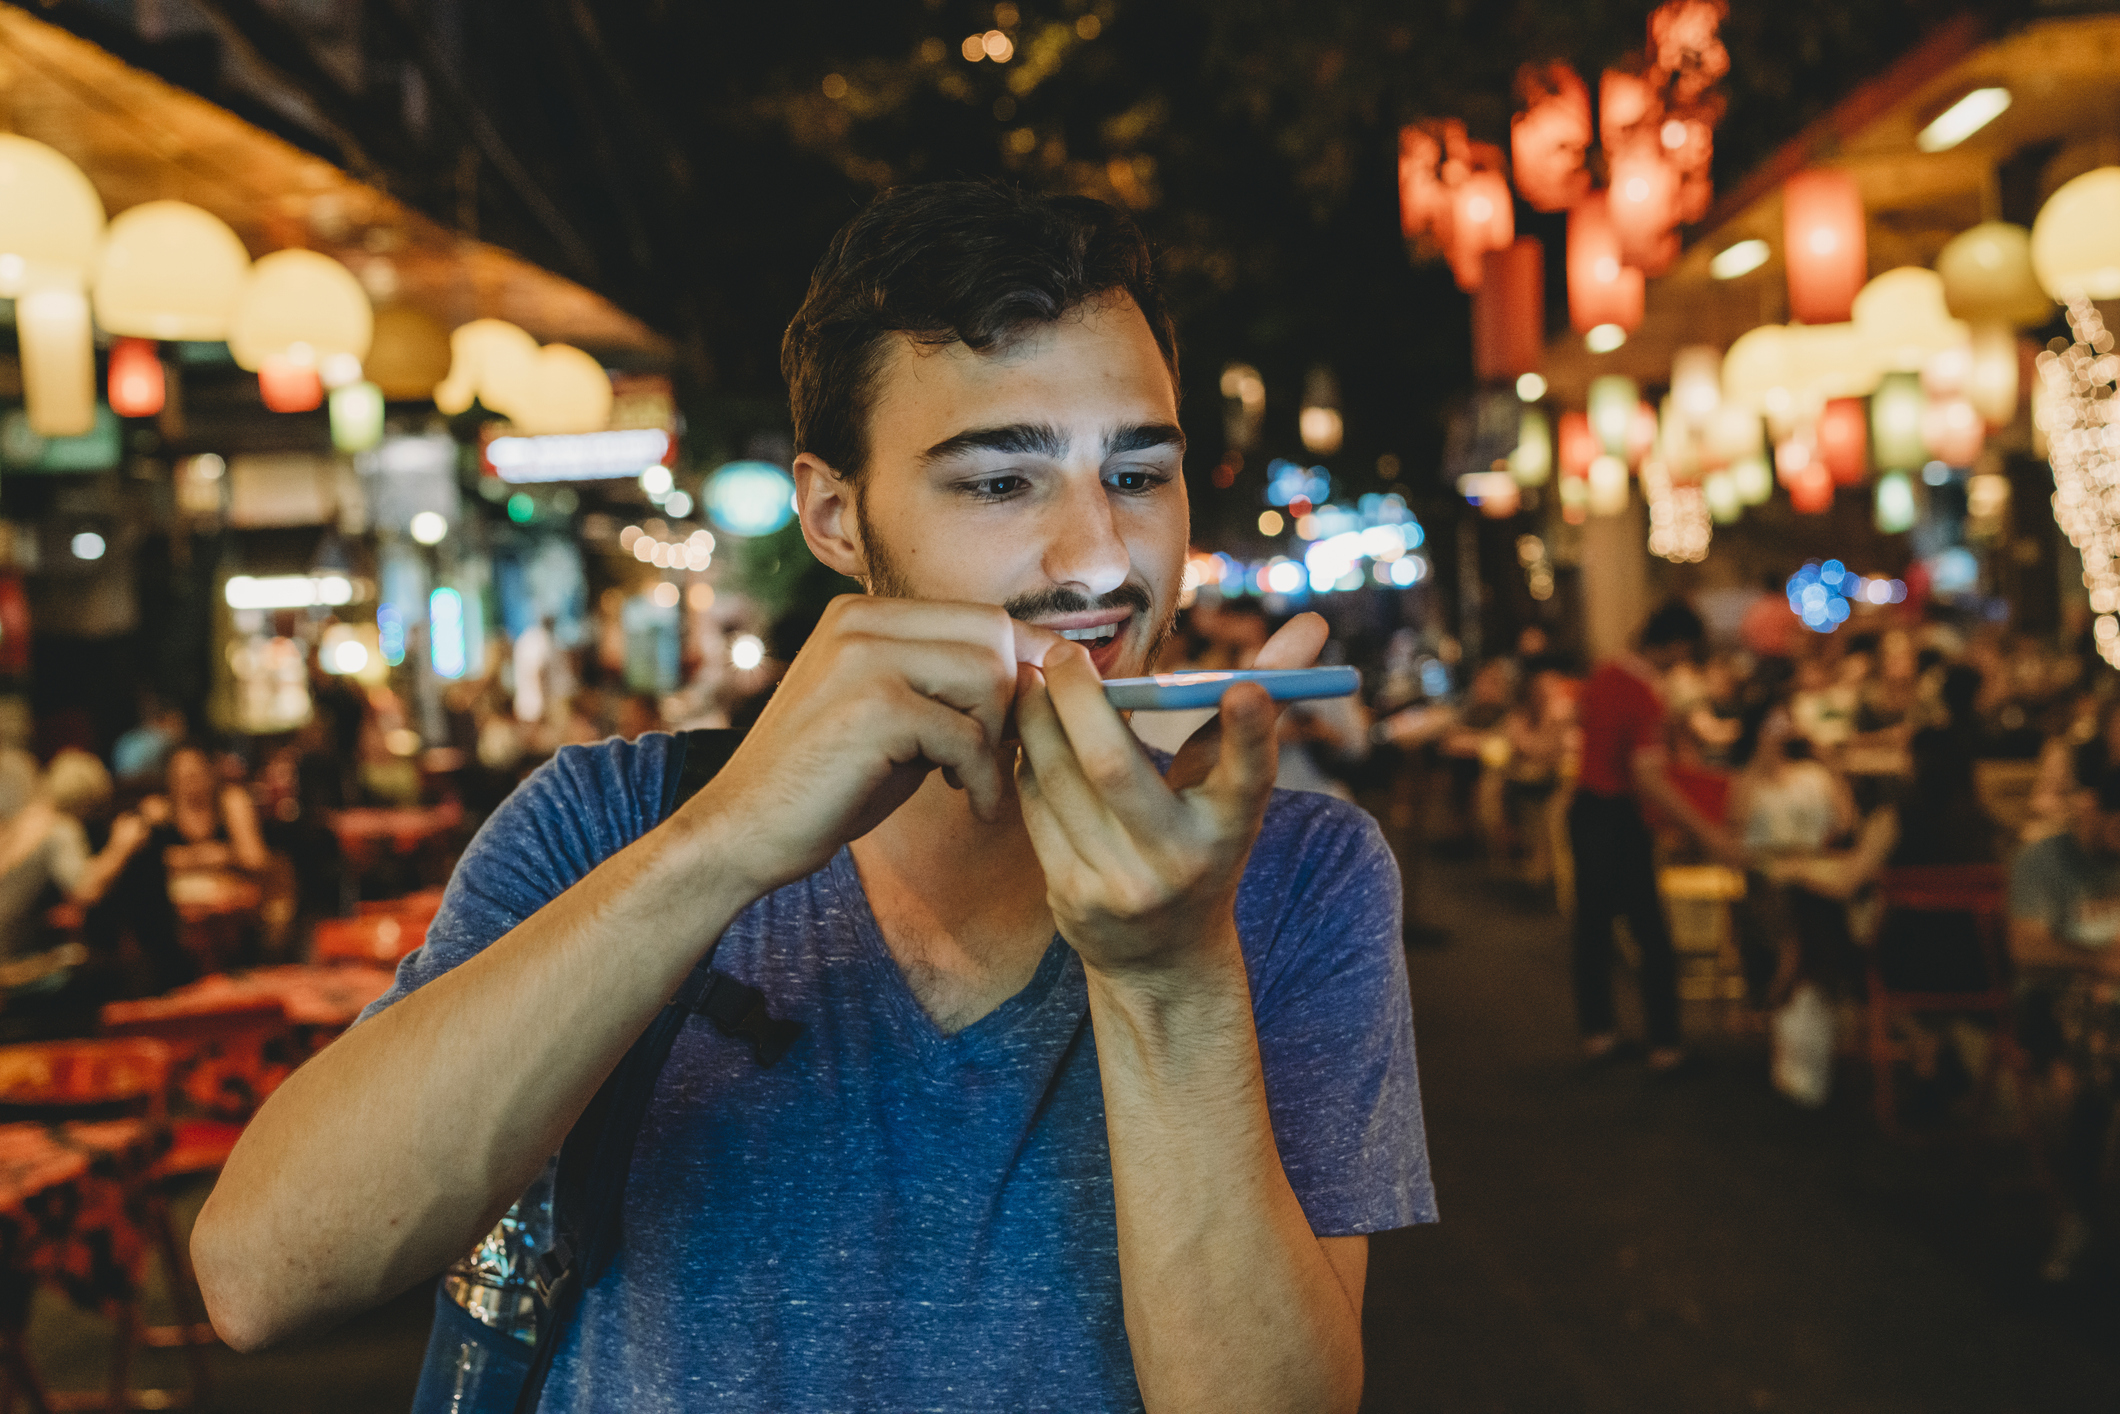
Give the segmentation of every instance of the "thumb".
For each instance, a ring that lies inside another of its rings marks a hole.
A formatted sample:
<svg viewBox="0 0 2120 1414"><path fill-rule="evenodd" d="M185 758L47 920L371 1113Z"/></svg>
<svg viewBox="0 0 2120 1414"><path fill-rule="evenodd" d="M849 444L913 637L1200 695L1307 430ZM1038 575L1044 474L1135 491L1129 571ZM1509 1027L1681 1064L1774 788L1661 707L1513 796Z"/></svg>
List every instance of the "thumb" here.
<svg viewBox="0 0 2120 1414"><path fill-rule="evenodd" d="M1202 784L1200 792L1230 819L1253 819L1263 806L1277 773L1278 759L1275 707L1264 688L1254 683L1239 683L1224 694L1219 711L1220 747L1216 763Z"/></svg>

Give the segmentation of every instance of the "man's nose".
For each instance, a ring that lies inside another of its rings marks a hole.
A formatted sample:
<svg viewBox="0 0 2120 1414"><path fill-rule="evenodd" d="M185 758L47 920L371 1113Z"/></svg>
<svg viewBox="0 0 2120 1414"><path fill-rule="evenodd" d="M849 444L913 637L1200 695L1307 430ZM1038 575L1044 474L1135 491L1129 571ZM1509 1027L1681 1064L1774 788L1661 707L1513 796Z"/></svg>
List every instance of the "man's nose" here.
<svg viewBox="0 0 2120 1414"><path fill-rule="evenodd" d="M1100 478L1073 489L1051 507L1043 568L1052 583L1074 586L1093 598L1110 593L1126 581L1131 567L1129 552L1119 532L1112 506Z"/></svg>

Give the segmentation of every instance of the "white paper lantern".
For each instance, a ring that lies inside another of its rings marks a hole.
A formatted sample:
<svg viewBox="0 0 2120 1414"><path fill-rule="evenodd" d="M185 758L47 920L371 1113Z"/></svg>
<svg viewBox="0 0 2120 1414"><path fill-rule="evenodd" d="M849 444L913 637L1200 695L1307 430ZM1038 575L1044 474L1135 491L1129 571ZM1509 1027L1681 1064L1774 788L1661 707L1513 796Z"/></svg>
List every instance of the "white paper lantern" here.
<svg viewBox="0 0 2120 1414"><path fill-rule="evenodd" d="M1787 329L1779 325L1763 325L1740 336L1723 357L1721 365L1721 386L1724 399L1759 410L1770 393L1777 389L1787 390L1792 380L1788 357L1789 345Z"/></svg>
<svg viewBox="0 0 2120 1414"><path fill-rule="evenodd" d="M229 338L231 320L251 265L249 254L233 230L213 214L183 202L164 199L130 208L110 222L93 290L96 321L110 333L147 339L219 341Z"/></svg>
<svg viewBox="0 0 2120 1414"><path fill-rule="evenodd" d="M94 426L96 410L96 369L87 295L77 286L60 279L48 279L35 284L17 297L16 318L21 355L25 405L30 429L42 437L66 437L87 434Z"/></svg>
<svg viewBox="0 0 2120 1414"><path fill-rule="evenodd" d="M2048 199L2035 220L2030 239L2030 255L2035 274L2048 293L2063 301L2075 297L2095 300L2120 298L2120 167L2102 167L2067 182Z"/></svg>
<svg viewBox="0 0 2120 1414"><path fill-rule="evenodd" d="M37 286L83 286L95 262L106 221L101 199L85 175L66 156L41 143L12 134L0 133L0 296L11 297Z"/></svg>
<svg viewBox="0 0 2120 1414"><path fill-rule="evenodd" d="M527 434L569 434L601 431L608 424L613 397L609 376L591 355L566 344L551 344L539 350L530 378L530 397L510 414L518 429Z"/></svg>
<svg viewBox="0 0 2120 1414"><path fill-rule="evenodd" d="M2019 354L2017 334L2008 324L1984 323L1974 326L1968 373L1963 388L1965 396L1988 424L1997 427L2007 426L2015 420L2019 402Z"/></svg>
<svg viewBox="0 0 2120 1414"><path fill-rule="evenodd" d="M1713 346L1696 345L1679 348L1674 354L1670 389L1673 409L1695 429L1705 429L1721 403L1721 353Z"/></svg>
<svg viewBox="0 0 2120 1414"><path fill-rule="evenodd" d="M1879 372L1920 371L1937 352L1966 345L1971 335L1966 323L1951 317L1945 298L1943 280L1935 271L1919 267L1899 267L1873 278L1854 299L1854 322L1874 347Z"/></svg>
<svg viewBox="0 0 2120 1414"><path fill-rule="evenodd" d="M1934 264L1943 282L1950 314L1973 323L1992 322L2027 328L2045 323L2054 314L2054 302L2040 286L2032 265L2030 233L2023 227L2003 222L1987 222L1970 228L1947 243Z"/></svg>
<svg viewBox="0 0 2120 1414"><path fill-rule="evenodd" d="M316 252L294 249L273 252L255 262L239 296L229 329L229 350L239 366L256 372L270 359L322 368L336 356L367 357L373 333L373 313L366 294L358 280L340 263Z"/></svg>
<svg viewBox="0 0 2120 1414"><path fill-rule="evenodd" d="M452 417L467 411L475 400L513 420L533 402L539 350L534 338L516 325L499 319L478 319L457 328L450 336L452 358L448 377L433 390L437 409Z"/></svg>

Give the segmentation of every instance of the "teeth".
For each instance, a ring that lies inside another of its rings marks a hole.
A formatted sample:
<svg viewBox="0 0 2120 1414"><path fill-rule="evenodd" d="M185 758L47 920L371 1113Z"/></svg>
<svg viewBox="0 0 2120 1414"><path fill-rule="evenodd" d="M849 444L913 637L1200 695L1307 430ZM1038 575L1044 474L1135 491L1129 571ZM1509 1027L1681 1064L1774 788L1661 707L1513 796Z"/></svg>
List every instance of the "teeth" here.
<svg viewBox="0 0 2120 1414"><path fill-rule="evenodd" d="M1062 637L1073 641L1090 642L1105 640L1115 636L1116 630L1115 624L1082 629L1063 629L1058 631Z"/></svg>

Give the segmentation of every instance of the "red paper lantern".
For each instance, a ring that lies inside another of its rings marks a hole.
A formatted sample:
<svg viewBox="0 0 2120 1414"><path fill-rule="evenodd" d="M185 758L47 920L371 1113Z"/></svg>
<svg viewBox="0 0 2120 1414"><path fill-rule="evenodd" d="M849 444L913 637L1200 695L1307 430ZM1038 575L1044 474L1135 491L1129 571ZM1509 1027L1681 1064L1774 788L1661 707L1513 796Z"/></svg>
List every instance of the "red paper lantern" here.
<svg viewBox="0 0 2120 1414"><path fill-rule="evenodd" d="M1460 288L1468 292L1479 290L1483 276L1483 258L1488 252L1506 249L1514 240L1512 195L1505 179L1494 170L1475 170L1451 191L1450 263Z"/></svg>
<svg viewBox="0 0 2120 1414"><path fill-rule="evenodd" d="M1436 136L1420 125L1407 125L1400 132L1399 179L1403 236L1410 241L1438 233L1449 225L1451 205L1449 194L1438 174L1443 146Z"/></svg>
<svg viewBox="0 0 2120 1414"><path fill-rule="evenodd" d="M1609 207L1623 262L1652 277L1663 274L1675 260L1679 249L1678 224L1679 172L1664 156L1659 143L1634 139L1612 156L1610 171Z"/></svg>
<svg viewBox="0 0 2120 1414"><path fill-rule="evenodd" d="M1585 412L1574 411L1563 414L1558 424L1558 466L1563 477L1586 478L1590 464L1603 450Z"/></svg>
<svg viewBox="0 0 2120 1414"><path fill-rule="evenodd" d="M1568 224L1567 277L1571 323L1579 334L1605 324L1614 324L1631 333L1643 318L1645 286L1642 272L1625 264L1611 219L1607 192L1593 192L1570 210Z"/></svg>
<svg viewBox="0 0 2120 1414"><path fill-rule="evenodd" d="M258 375L261 397L267 409L274 412L289 413L312 411L322 405L324 391L318 370L312 365L299 365L268 359L260 366Z"/></svg>
<svg viewBox="0 0 2120 1414"><path fill-rule="evenodd" d="M1608 154L1621 150L1640 130L1653 126L1661 116L1661 103L1648 76L1615 69L1607 69L1602 73L1599 100L1599 123L1600 139Z"/></svg>
<svg viewBox="0 0 2120 1414"><path fill-rule="evenodd" d="M1835 485L1848 486L1859 484L1865 476L1867 457L1867 408L1862 398L1840 398L1826 402L1816 430L1817 459L1825 466Z"/></svg>
<svg viewBox="0 0 2120 1414"><path fill-rule="evenodd" d="M1532 208L1545 213L1569 209L1587 194L1591 184L1585 161L1593 132L1589 94L1583 81L1569 65L1557 62L1541 67L1526 64L1518 73L1516 88L1524 109L1511 122L1511 153L1517 190Z"/></svg>
<svg viewBox="0 0 2120 1414"><path fill-rule="evenodd" d="M1534 237L1517 237L1508 247L1484 253L1482 278L1472 300L1472 327L1475 370L1480 379L1492 381L1511 381L1542 368L1544 341L1544 280L1542 243Z"/></svg>
<svg viewBox="0 0 2120 1414"><path fill-rule="evenodd" d="M153 341L122 336L113 342L110 355L108 377L108 401L112 411L122 417L139 418L155 416L163 409L166 396L165 373Z"/></svg>
<svg viewBox="0 0 2120 1414"><path fill-rule="evenodd" d="M1793 509L1802 514L1818 514L1829 510L1833 501L1835 484L1832 476L1821 461L1813 460L1803 469L1790 478L1787 483Z"/></svg>
<svg viewBox="0 0 2120 1414"><path fill-rule="evenodd" d="M1785 183L1783 191L1785 227L1784 251L1792 318L1808 324L1842 323L1851 319L1853 300L1867 280L1865 217L1860 192L1852 175L1840 171L1814 170L1797 174Z"/></svg>

